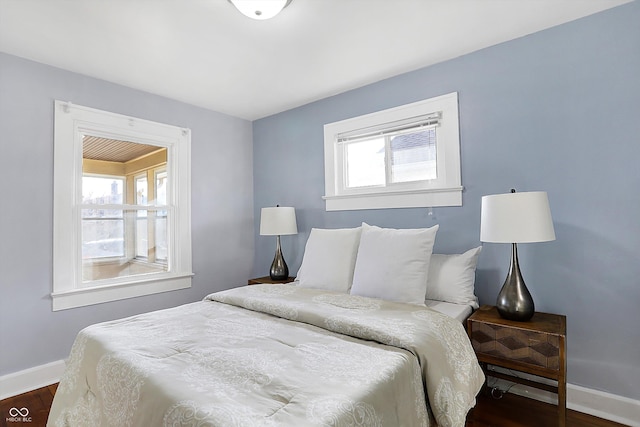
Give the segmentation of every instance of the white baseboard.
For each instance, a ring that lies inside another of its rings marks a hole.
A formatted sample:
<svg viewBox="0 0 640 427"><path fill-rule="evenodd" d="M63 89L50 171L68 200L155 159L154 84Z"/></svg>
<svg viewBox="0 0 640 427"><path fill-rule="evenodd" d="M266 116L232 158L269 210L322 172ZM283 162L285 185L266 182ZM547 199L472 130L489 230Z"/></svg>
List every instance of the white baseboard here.
<svg viewBox="0 0 640 427"><path fill-rule="evenodd" d="M49 363L6 375L0 377L0 400L14 396L59 382L65 368L65 360L61 360Z"/></svg>
<svg viewBox="0 0 640 427"><path fill-rule="evenodd" d="M640 401L595 390L575 385L569 384L567 388L568 400L568 406L574 410L634 427L640 427Z"/></svg>
<svg viewBox="0 0 640 427"><path fill-rule="evenodd" d="M571 384L567 384L567 407L570 409L633 427L640 427L640 401ZM60 360L0 377L0 400L53 384L59 381L65 369L65 360ZM557 403L557 398L555 394L518 384L511 387L512 383L499 380L489 382L503 390L508 389L512 393L551 403Z"/></svg>
<svg viewBox="0 0 640 427"><path fill-rule="evenodd" d="M568 383L567 388L567 408L583 413L632 427L640 427L640 401ZM507 390L511 393L527 397L548 403L557 404L557 398L556 394L519 384L514 385L510 382L491 379L489 384L503 390ZM518 373L521 377L551 384L556 384L553 381ZM495 367L491 367L497 371L510 373L508 371Z"/></svg>

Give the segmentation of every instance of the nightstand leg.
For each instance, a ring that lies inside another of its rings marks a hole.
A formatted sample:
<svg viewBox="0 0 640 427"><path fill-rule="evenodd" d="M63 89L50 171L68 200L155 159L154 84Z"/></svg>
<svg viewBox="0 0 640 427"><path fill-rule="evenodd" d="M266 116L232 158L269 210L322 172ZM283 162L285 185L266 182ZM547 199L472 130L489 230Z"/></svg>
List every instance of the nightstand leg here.
<svg viewBox="0 0 640 427"><path fill-rule="evenodd" d="M559 427L566 427L566 381L558 381L558 405Z"/></svg>
<svg viewBox="0 0 640 427"><path fill-rule="evenodd" d="M566 336L561 336L559 341L560 357L560 361L558 381L558 401L559 423L560 427L566 427L566 419L567 377L566 340Z"/></svg>

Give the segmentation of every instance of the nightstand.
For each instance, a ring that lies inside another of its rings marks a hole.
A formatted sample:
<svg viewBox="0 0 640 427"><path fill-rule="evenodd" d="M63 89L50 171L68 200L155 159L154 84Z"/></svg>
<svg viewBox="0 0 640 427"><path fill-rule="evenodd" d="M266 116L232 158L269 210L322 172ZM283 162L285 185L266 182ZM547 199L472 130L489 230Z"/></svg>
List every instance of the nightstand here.
<svg viewBox="0 0 640 427"><path fill-rule="evenodd" d="M248 285L263 284L281 284L293 282L296 279L293 277L288 277L287 279L278 281L274 280L271 279L269 275L265 277L256 278L250 279L248 281Z"/></svg>
<svg viewBox="0 0 640 427"><path fill-rule="evenodd" d="M487 375L552 392L558 394L558 412L559 426L564 427L566 423L566 316L536 312L529 321L521 322L503 319L495 307L486 305L481 307L467 319L467 330L475 352ZM550 385L494 371L486 372L487 364L555 380L558 386Z"/></svg>

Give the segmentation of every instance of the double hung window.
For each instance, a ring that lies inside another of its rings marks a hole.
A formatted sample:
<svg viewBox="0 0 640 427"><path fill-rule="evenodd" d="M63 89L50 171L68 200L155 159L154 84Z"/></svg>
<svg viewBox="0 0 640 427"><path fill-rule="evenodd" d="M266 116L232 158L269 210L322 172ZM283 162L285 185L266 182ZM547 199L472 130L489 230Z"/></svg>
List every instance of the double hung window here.
<svg viewBox="0 0 640 427"><path fill-rule="evenodd" d="M54 256L53 310L57 310L189 287L191 282L189 130L174 127L56 101L54 148Z"/></svg>

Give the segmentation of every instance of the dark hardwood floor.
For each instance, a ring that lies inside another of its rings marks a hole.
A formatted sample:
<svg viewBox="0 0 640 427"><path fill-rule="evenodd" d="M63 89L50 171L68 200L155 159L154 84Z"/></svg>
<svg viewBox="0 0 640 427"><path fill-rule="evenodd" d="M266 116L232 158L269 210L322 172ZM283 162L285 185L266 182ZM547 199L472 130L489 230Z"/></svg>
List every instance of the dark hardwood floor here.
<svg viewBox="0 0 640 427"><path fill-rule="evenodd" d="M553 427L558 426L556 406L513 394L506 394L500 399L494 399L488 393L483 391L478 395L476 407L471 410L467 418L466 427ZM628 427L621 424L571 410L567 410L566 427Z"/></svg>
<svg viewBox="0 0 640 427"><path fill-rule="evenodd" d="M552 427L557 425L555 406L507 393L502 399L497 400L492 398L485 393L481 393L476 406L470 413L467 419L466 427ZM44 427L46 422L57 384L54 384L34 391L0 401L0 427L15 427L19 426ZM567 427L624 427L623 425L570 410L568 410L567 421ZM16 414L18 409L25 413L22 408L27 408L30 420L26 422L11 420L11 413ZM11 411L12 407L17 409Z"/></svg>
<svg viewBox="0 0 640 427"><path fill-rule="evenodd" d="M36 390L0 401L0 427L19 427L17 426L41 427L45 426L53 398L57 388L57 384L53 384ZM27 419L23 422L22 415L26 415ZM28 414L22 409L27 408ZM22 411L22 414L17 413L17 410ZM20 421L15 420L20 416Z"/></svg>

